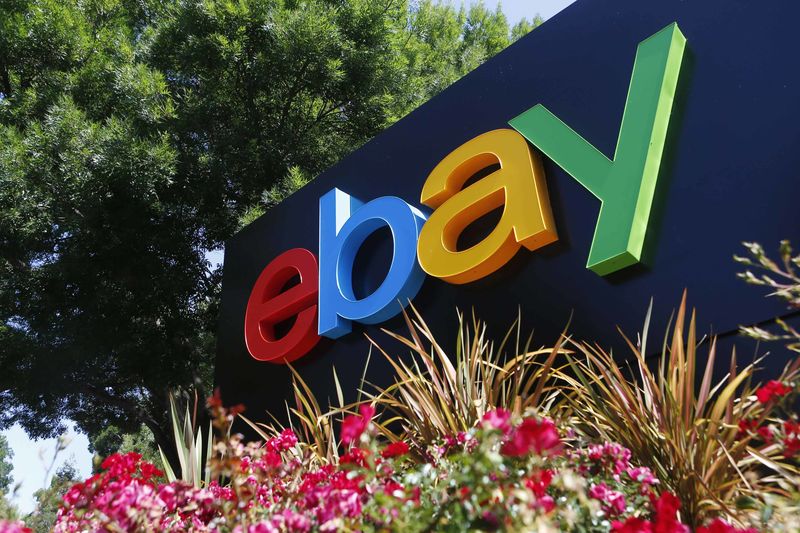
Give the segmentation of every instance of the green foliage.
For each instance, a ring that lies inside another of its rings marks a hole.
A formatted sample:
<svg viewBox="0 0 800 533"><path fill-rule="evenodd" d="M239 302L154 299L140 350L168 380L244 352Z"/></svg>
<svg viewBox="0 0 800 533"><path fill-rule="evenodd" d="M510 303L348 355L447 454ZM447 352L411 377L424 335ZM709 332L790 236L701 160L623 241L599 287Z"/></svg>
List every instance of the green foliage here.
<svg viewBox="0 0 800 533"><path fill-rule="evenodd" d="M90 451L100 458L100 462L104 458L118 451L121 446L124 435L117 427L112 425L104 428L91 437L90 444Z"/></svg>
<svg viewBox="0 0 800 533"><path fill-rule="evenodd" d="M401 40L399 62L403 89L397 92L397 102L394 107L393 119L400 118L421 103L429 99L472 70L517 39L523 36L543 21L538 16L531 22L522 19L510 32L505 17L499 7L493 12L486 9L482 2L475 3L467 11L463 7L457 11L451 4L422 0L408 12L405 32L398 35Z"/></svg>
<svg viewBox="0 0 800 533"><path fill-rule="evenodd" d="M12 460L13 456L13 452L10 448L7 439L4 435L0 435L0 519L15 520L19 516L16 508L7 498L14 489L12 476L13 466Z"/></svg>
<svg viewBox="0 0 800 533"><path fill-rule="evenodd" d="M48 487L37 490L34 494L36 505L35 510L25 518L26 525L36 533L46 533L52 530L58 509L61 504L63 497L72 485L80 480L79 474L73 463L67 462L56 471Z"/></svg>
<svg viewBox="0 0 800 533"><path fill-rule="evenodd" d="M3 435L0 435L0 493L7 493L12 487L13 479L12 475L13 467L12 458L13 460L13 452L10 448L7 438Z"/></svg>
<svg viewBox="0 0 800 533"><path fill-rule="evenodd" d="M524 36L531 31L537 26L541 24L543 21L540 16L536 16L533 21L529 21L526 19L521 20L515 25L513 27L511 31L511 40L514 41Z"/></svg>
<svg viewBox="0 0 800 533"><path fill-rule="evenodd" d="M125 2L54 2L37 0L5 4L0 14L4 25L11 28L0 67L4 83L0 114L0 324L1 365L0 387L6 407L0 425L19 421L33 437L53 436L61 431L63 417L70 417L91 434L111 424L134 431L142 421L156 429L160 421L159 395L165 383L188 383L210 372L204 340L204 311L208 307L197 284L209 278L197 240L197 222L181 218L182 206L170 200L175 186L176 153L165 123L174 114L164 75L142 62L135 49L137 40Z"/></svg>
<svg viewBox="0 0 800 533"><path fill-rule="evenodd" d="M152 432L145 425L141 425L138 431L131 433L124 433L115 426L109 426L92 436L90 444L90 451L94 452L93 467L95 472L99 471L101 463L105 458L114 453L122 453L135 452L141 454L143 459L153 464L159 464L161 459L156 446Z"/></svg>
<svg viewBox="0 0 800 533"><path fill-rule="evenodd" d="M195 400L193 414L190 415L188 403L183 418L179 417L174 395L170 394L170 415L174 439L174 444L180 468L180 476L176 476L170 463L161 447L158 448L160 461L167 479L173 481L179 479L198 488L206 486L212 481L211 474L207 462L213 448L213 438L212 429L210 423L206 433L207 440L204 439L202 428L198 428L197 420L198 406L197 396Z"/></svg>
<svg viewBox="0 0 800 533"><path fill-rule="evenodd" d="M19 519L19 512L15 505L9 501L7 494L0 492L0 520L15 521Z"/></svg>
<svg viewBox="0 0 800 533"><path fill-rule="evenodd" d="M136 452L142 455L143 460L156 464L159 457L152 432L143 424L136 433L127 433L123 435L121 444L116 452L122 454L132 452Z"/></svg>
<svg viewBox="0 0 800 533"><path fill-rule="evenodd" d="M64 417L74 419L82 430L93 436L114 425L122 433L136 432L144 423L163 447L169 446L167 391L209 386L221 275L205 258L238 228L520 36L530 26L520 25L511 32L503 15L478 5L464 11L429 1L225 0L166 2L159 0L10 0L0 4L0 368L0 398L7 409L0 414L0 428L19 421L33 438L60 434Z"/></svg>
<svg viewBox="0 0 800 533"><path fill-rule="evenodd" d="M289 167L288 174L262 195L262 201L265 206L271 207L281 202L287 197L310 181L310 176L297 166Z"/></svg>

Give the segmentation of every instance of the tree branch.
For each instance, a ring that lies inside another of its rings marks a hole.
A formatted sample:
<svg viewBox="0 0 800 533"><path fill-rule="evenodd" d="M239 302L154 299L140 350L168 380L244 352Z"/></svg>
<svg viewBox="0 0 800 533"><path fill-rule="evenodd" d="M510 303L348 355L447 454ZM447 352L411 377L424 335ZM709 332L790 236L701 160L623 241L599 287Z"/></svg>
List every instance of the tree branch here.
<svg viewBox="0 0 800 533"><path fill-rule="evenodd" d="M279 132L283 131L284 124L295 98L299 94L304 75L310 64L311 60L307 58L299 70L294 82L291 87L281 111L281 114L276 131Z"/></svg>

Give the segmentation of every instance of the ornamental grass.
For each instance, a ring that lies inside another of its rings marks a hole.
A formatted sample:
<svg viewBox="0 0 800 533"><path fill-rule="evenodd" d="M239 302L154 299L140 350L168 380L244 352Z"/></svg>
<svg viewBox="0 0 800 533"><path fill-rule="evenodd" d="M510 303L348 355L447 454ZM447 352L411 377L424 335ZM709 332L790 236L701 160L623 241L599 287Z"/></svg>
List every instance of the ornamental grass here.
<svg viewBox="0 0 800 533"><path fill-rule="evenodd" d="M531 338L522 341L519 319L508 331L504 338L496 344L486 336L486 324L475 318L467 322L462 313L458 314L458 332L455 349L451 352L439 343L429 327L414 306L410 305L410 313L403 313L409 333L407 337L385 330L382 331L411 350L411 361L407 362L386 352L380 344L370 339L374 346L390 362L396 373L394 384L370 395L370 400L389 415L379 425L380 431L392 441L404 440L421 451L435 441L463 433L474 427L491 410L503 408L517 415L526 412L558 413L558 396L553 365L565 341L563 335L554 347L530 350Z"/></svg>
<svg viewBox="0 0 800 533"><path fill-rule="evenodd" d="M339 447L333 424L334 419L347 412L344 402L343 395L335 369L333 375L337 391L338 407L330 406L323 408L309 386L292 366L288 365L292 375L293 405L286 404L288 423L284 425L273 414L271 423L254 422L242 415L238 416L265 441L279 436L282 432L289 430L296 434L300 446L306 450L308 459L322 465L336 463L339 457Z"/></svg>
<svg viewBox="0 0 800 533"><path fill-rule="evenodd" d="M684 293L675 321L657 356L651 361L646 360L648 335L649 311L640 343L636 345L623 335L633 359L629 367L621 366L610 352L584 342L573 343L579 355L570 357L569 372L562 372L560 377L569 387L568 398L578 421L575 429L583 434L617 442L630 449L635 459L653 470L669 489L680 497L688 523L695 526L707 517L721 512L734 517L737 513L734 503L739 496L751 496L758 490L756 466L749 451L749 438L741 438L737 424L740 419L752 419L762 422L770 415L770 409L756 399L752 380L756 362L737 369L735 351L730 355L728 372L715 383L713 375L717 356L716 340L711 338L704 351L699 345L694 310L687 324L686 297Z"/></svg>
<svg viewBox="0 0 800 533"><path fill-rule="evenodd" d="M741 368L737 366L735 349L730 355L727 372L721 379L713 381L718 345L713 337L702 347L696 331L696 318L693 310L687 326L686 296L685 292L673 325L657 355L648 361L647 335L650 316L649 311L640 343L636 345L623 335L634 361L627 366L620 365L612 354L595 345L582 342L573 343L579 355L570 356L569 372L560 372L560 377L568 386L567 398L577 421L575 429L586 436L617 442L630 449L636 461L652 469L668 489L680 497L687 522L692 525L700 524L709 517L722 514L745 522L750 509L739 507L758 498L762 492L774 489L774 478L763 478L763 466L774 466L780 451L777 446L765 445L757 432L742 432L740 421L747 420L758 428L766 423L774 411L773 402L759 400L752 379L758 360ZM781 382L791 382L797 379L796 363L785 371Z"/></svg>

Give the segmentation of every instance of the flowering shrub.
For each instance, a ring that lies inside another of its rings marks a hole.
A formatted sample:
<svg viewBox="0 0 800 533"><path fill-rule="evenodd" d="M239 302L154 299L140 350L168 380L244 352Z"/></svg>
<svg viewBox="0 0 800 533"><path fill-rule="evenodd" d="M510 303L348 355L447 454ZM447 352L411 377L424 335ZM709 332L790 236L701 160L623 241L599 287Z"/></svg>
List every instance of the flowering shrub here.
<svg viewBox="0 0 800 533"><path fill-rule="evenodd" d="M217 477L229 481L198 488L180 481L158 482L162 473L135 453L109 456L102 465L102 472L72 487L66 495L55 526L55 532L102 531L204 531L244 533L334 531L520 530L649 533L681 533L690 531L679 519L679 503L673 494L659 491L660 482L649 469L632 464L630 451L614 443L591 444L572 438L565 440L550 419L533 416L516 419L502 409L489 411L475 429L449 437L424 450L425 460L414 461L405 442L380 443L376 437L373 407L362 405L359 414L344 418L341 434L346 449L335 465L311 461L290 429L264 442L245 443L236 434L217 443L210 465ZM730 533L740 531L720 520L697 531ZM230 420L231 414L216 406L214 415L219 427ZM14 524L0 524L0 532L25 531Z"/></svg>

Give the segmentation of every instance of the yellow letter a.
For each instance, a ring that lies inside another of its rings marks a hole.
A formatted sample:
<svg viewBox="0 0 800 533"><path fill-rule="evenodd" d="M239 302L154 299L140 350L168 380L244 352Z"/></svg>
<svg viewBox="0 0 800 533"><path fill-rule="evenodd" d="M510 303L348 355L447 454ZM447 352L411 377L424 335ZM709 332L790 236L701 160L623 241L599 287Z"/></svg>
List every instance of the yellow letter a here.
<svg viewBox="0 0 800 533"><path fill-rule="evenodd" d="M501 267L514 256L520 246L533 250L555 241L557 237L540 160L521 135L511 129L499 129L478 136L459 147L442 160L430 174L422 190L421 202L435 210L422 228L418 243L418 260L425 272L454 284L464 284L484 277ZM456 250L458 237L468 225L491 211L504 205L502 218L488 236L477 244L463 251ZM463 185L476 173L498 163L500 168L462 190Z"/></svg>

